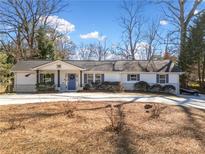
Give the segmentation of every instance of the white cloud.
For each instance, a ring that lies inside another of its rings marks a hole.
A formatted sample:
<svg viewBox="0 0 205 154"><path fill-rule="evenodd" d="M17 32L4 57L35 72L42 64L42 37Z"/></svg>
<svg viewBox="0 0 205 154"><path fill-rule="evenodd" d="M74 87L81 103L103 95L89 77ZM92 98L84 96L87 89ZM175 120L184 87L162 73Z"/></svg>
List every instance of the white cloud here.
<svg viewBox="0 0 205 154"><path fill-rule="evenodd" d="M102 41L106 39L106 36L100 34L99 32L95 31L93 32L92 32L85 34L81 34L80 37L82 39L96 39L100 41Z"/></svg>
<svg viewBox="0 0 205 154"><path fill-rule="evenodd" d="M47 24L58 31L58 32L65 33L71 32L75 30L75 26L73 24L66 20L58 17L59 16L49 16L47 19ZM43 17L42 22L44 19Z"/></svg>
<svg viewBox="0 0 205 154"><path fill-rule="evenodd" d="M194 15L195 15L200 11L196 10L194 11Z"/></svg>
<svg viewBox="0 0 205 154"><path fill-rule="evenodd" d="M164 26L168 24L168 21L166 20L160 20L160 25L163 25Z"/></svg>

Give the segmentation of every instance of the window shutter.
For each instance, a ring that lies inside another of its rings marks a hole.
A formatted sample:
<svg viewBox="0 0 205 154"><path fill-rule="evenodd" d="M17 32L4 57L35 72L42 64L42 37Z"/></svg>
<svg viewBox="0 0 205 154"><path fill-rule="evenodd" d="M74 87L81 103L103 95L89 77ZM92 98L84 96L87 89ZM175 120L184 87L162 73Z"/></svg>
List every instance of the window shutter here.
<svg viewBox="0 0 205 154"><path fill-rule="evenodd" d="M140 74L137 74L137 81L140 81Z"/></svg>
<svg viewBox="0 0 205 154"><path fill-rule="evenodd" d="M86 85L87 81L87 74L84 74L84 82Z"/></svg>
<svg viewBox="0 0 205 154"><path fill-rule="evenodd" d="M104 82L104 74L101 74L102 82Z"/></svg>
<svg viewBox="0 0 205 154"><path fill-rule="evenodd" d="M169 83L169 74L166 74L166 83Z"/></svg>
<svg viewBox="0 0 205 154"><path fill-rule="evenodd" d="M159 83L159 74L157 74L156 77L156 82Z"/></svg>
<svg viewBox="0 0 205 154"><path fill-rule="evenodd" d="M128 74L127 77L127 81L130 81L130 74Z"/></svg>

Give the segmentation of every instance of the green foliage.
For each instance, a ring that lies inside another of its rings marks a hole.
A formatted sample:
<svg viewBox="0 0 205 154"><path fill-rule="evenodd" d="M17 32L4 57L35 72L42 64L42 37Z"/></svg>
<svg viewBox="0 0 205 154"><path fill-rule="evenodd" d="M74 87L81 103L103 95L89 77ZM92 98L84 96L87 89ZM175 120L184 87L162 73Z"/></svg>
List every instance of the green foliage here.
<svg viewBox="0 0 205 154"><path fill-rule="evenodd" d="M135 90L146 92L149 91L150 86L147 82L143 81L138 81L140 82L135 83L134 88L135 86Z"/></svg>
<svg viewBox="0 0 205 154"><path fill-rule="evenodd" d="M122 82L110 82L106 81L106 82L99 83L85 84L84 89L85 90L95 90L99 91L114 92L119 92L123 91L123 87L121 83Z"/></svg>
<svg viewBox="0 0 205 154"><path fill-rule="evenodd" d="M197 73L197 79L198 77L201 86L203 86L205 81L204 82L205 78L205 13L204 13L195 20L193 25L194 26L190 27L190 32L189 37L186 44L186 48L188 55L186 61L187 67L186 71L190 74L191 73L196 75ZM193 71L196 71L194 74ZM192 68L196 68L196 70L194 69Z"/></svg>
<svg viewBox="0 0 205 154"><path fill-rule="evenodd" d="M91 86L89 84L85 84L83 88L85 90L90 90Z"/></svg>
<svg viewBox="0 0 205 154"><path fill-rule="evenodd" d="M12 65L8 63L7 64L8 57L5 53L1 52L0 53L0 83L6 84L4 83L9 83L11 78L10 70Z"/></svg>
<svg viewBox="0 0 205 154"><path fill-rule="evenodd" d="M45 28L41 28L43 27L39 28L39 29L37 33L37 37L36 37L39 53L39 57L40 59L44 59L53 60L54 58L54 42L51 40L49 38L46 33L46 32Z"/></svg>
<svg viewBox="0 0 205 154"><path fill-rule="evenodd" d="M150 89L151 92L161 92L162 90L162 86L159 84L155 84L151 86Z"/></svg>
<svg viewBox="0 0 205 154"><path fill-rule="evenodd" d="M135 83L134 88L135 86L135 90L143 92L155 92L160 93L158 92L163 93L175 94L176 90L175 86L171 85L165 85L163 86L159 84L153 84L151 87L147 82L143 81L142 81Z"/></svg>
<svg viewBox="0 0 205 154"><path fill-rule="evenodd" d="M52 82L48 83L42 83L36 84L36 87L37 91L55 91L55 87L54 83L50 83Z"/></svg>
<svg viewBox="0 0 205 154"><path fill-rule="evenodd" d="M164 86L163 86L162 90L164 91L162 92L169 93L173 93L174 94L176 90L175 86L171 85L166 85Z"/></svg>

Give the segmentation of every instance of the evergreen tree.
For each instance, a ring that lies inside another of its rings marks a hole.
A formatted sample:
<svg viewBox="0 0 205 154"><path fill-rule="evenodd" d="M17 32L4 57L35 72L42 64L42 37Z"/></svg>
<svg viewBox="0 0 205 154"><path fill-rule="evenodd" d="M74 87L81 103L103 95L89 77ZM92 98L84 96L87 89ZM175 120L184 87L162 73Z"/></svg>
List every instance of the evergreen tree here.
<svg viewBox="0 0 205 154"><path fill-rule="evenodd" d="M186 61L188 73L190 73L195 70L193 68L197 67L197 77L199 81L199 83L201 87L205 86L205 13L200 16L194 21L194 25L190 28L190 32L186 47L188 55Z"/></svg>
<svg viewBox="0 0 205 154"><path fill-rule="evenodd" d="M53 60L54 58L54 42L52 40L51 41L47 35L45 28L41 27L42 28L39 28L36 39L37 40L37 44L39 52L39 57L40 59L44 59Z"/></svg>
<svg viewBox="0 0 205 154"><path fill-rule="evenodd" d="M0 84L5 84L9 83L11 78L10 71L12 65L8 63L8 57L5 53L1 52L0 53Z"/></svg>

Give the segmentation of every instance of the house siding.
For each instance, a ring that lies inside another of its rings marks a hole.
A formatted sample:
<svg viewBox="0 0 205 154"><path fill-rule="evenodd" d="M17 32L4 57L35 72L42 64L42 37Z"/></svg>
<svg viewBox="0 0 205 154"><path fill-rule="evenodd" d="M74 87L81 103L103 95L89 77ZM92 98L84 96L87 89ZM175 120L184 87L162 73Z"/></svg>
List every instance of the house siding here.
<svg viewBox="0 0 205 154"><path fill-rule="evenodd" d="M32 72L32 71L30 72L18 72L14 73L14 91L19 92L35 92L36 90L35 85L36 87L36 72ZM27 75L30 74L29 76Z"/></svg>
<svg viewBox="0 0 205 154"><path fill-rule="evenodd" d="M112 72L86 71L82 71L82 82L84 86L84 75L85 73L98 74L104 74L104 81L117 81L121 82L125 90L134 90L134 84L138 81L128 81L127 79L127 75L130 74L140 74L140 81L145 81L151 85L152 85L156 83L156 74L158 73L143 73L131 72L127 73L121 72ZM15 72L14 87L14 91L19 92L34 92L36 91L35 87L36 83L36 71L32 71L28 72ZM77 89L75 90L80 90L80 71L68 70L61 70L60 73L60 79L61 89L59 89L63 91L66 90L67 83L68 77L68 73L72 73L76 74L76 85ZM176 87L176 94L179 94L179 74L175 73L168 73L169 74L169 83L166 83L172 85ZM57 84L57 70L40 70L39 73L46 73L46 72L50 73L54 73L54 79L56 86ZM31 74L30 75L26 77L27 74ZM166 73L164 73L164 74L168 74ZM95 76L94 79L95 81ZM166 84L161 84L164 85Z"/></svg>

